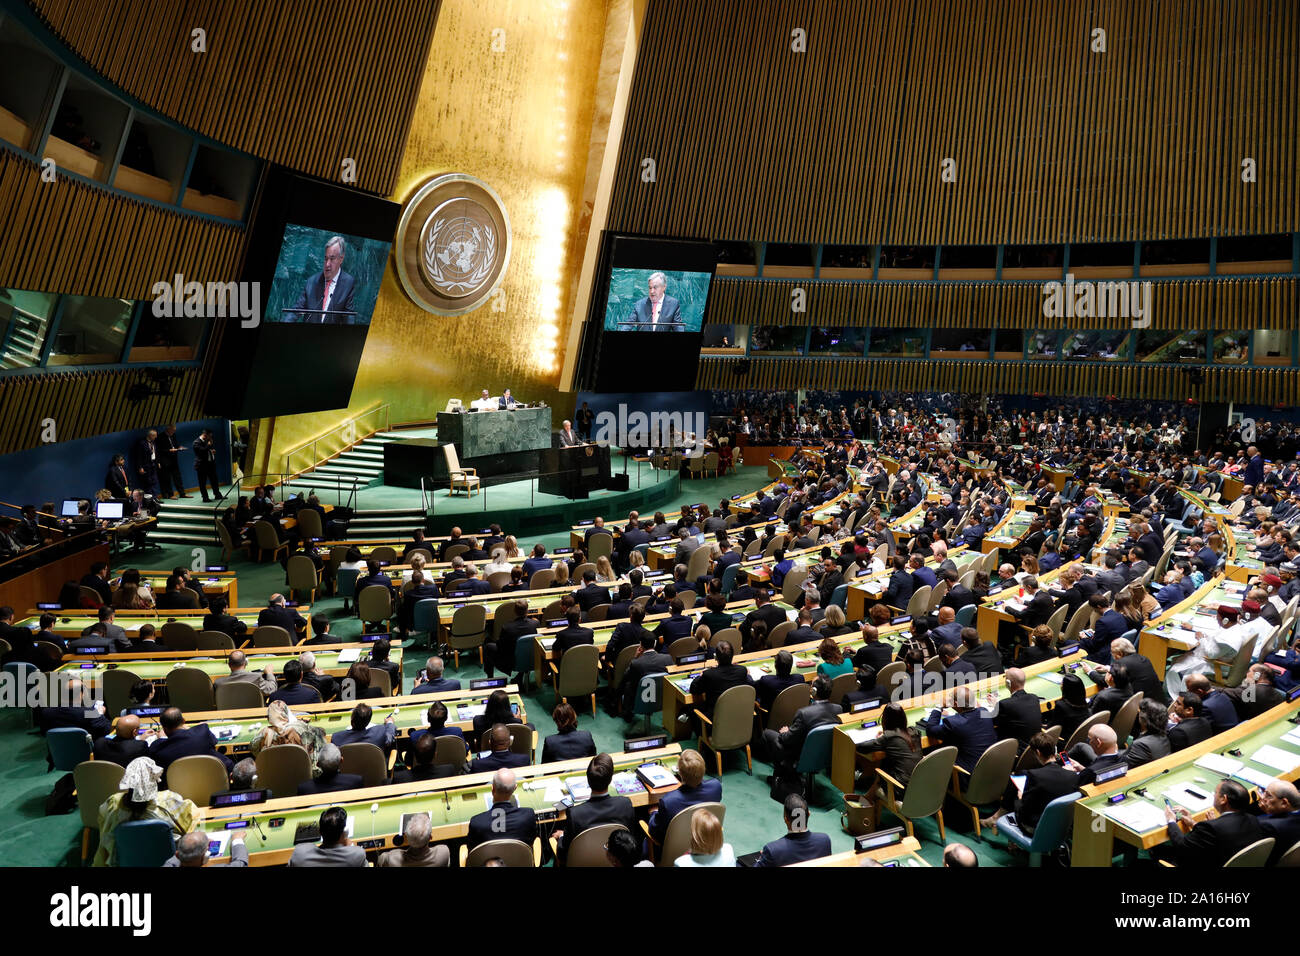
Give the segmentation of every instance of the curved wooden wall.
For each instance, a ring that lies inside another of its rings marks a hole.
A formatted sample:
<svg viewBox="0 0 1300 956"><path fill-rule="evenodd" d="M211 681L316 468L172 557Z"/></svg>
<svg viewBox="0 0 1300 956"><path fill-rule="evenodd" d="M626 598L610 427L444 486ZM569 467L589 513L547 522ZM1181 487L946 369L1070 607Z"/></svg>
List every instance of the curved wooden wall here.
<svg viewBox="0 0 1300 956"><path fill-rule="evenodd" d="M343 4L318 0L99 0L27 0L36 15L96 72L150 107L216 141L312 175L338 182L344 157L357 160L357 187L387 196L393 190L436 19L440 0L353 0ZM207 53L191 53L191 31L198 26L207 32Z"/></svg>
<svg viewBox="0 0 1300 956"><path fill-rule="evenodd" d="M212 281L236 280L245 232L241 227L217 223L142 202L64 176L54 183L41 182L39 166L22 156L0 149L0 281L0 286L29 290L143 300L152 298L152 284L178 272Z"/></svg>
<svg viewBox="0 0 1300 956"><path fill-rule="evenodd" d="M1119 3L1108 0L650 0L607 229L646 234L776 242L930 244L1072 242L1267 234L1300 230L1300 6L1288 0L1167 0ZM1257 182L1243 184L1240 163L1245 156L1257 160ZM940 182L940 163L950 156L957 164L957 183ZM1107 53L1090 52L1091 30L1105 28ZM807 53L792 53L792 30L806 30ZM642 181L642 162L655 159L655 182Z"/></svg>
<svg viewBox="0 0 1300 956"><path fill-rule="evenodd" d="M717 277L710 292L710 321L762 325L923 326L977 328L1115 328L1128 326L1127 320L1110 318L1048 318L1043 315L1043 283L951 282L842 282L807 280L770 280ZM1300 280L1293 276L1169 280L1152 283L1152 323L1153 328L1222 329L1294 328L1300 320ZM798 288L805 289L807 312L791 312L791 292ZM1131 280L1088 280L1098 282Z"/></svg>
<svg viewBox="0 0 1300 956"><path fill-rule="evenodd" d="M132 384L149 382L147 369L120 369L46 372L38 375L0 375L0 455L40 446L43 419L53 418L59 442L89 437L128 428L194 420L203 417L202 400L206 389L208 370L189 368L171 383L171 396L154 396L139 402L128 402L127 393Z"/></svg>
<svg viewBox="0 0 1300 956"><path fill-rule="evenodd" d="M1120 366L1053 362L936 361L906 360L709 357L701 358L696 385L700 389L782 389L873 390L919 392L948 391L992 394L1111 395L1118 397L1292 405L1300 401L1300 370L1223 367L1200 369L1202 384L1193 386L1191 368L1165 365ZM748 361L748 373L737 375L736 368Z"/></svg>

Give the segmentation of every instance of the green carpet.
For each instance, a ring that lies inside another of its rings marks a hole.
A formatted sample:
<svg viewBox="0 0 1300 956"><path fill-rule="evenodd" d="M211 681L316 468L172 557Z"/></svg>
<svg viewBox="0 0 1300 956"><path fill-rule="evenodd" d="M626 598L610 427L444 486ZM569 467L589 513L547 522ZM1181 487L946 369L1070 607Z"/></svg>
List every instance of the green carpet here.
<svg viewBox="0 0 1300 956"><path fill-rule="evenodd" d="M45 817L43 802L60 774L46 772L44 741L27 730L25 712L5 711L0 717L0 750L6 757L1 775L6 798L0 806L0 865L20 866L76 865L79 859L81 823L78 813ZM746 774L743 752L724 755L724 801L728 808L724 833L738 855L754 851L784 832L781 806L770 798L766 778L771 766L755 758L753 777ZM812 805L812 829L830 834L835 852L851 849L851 838L840 829L841 796L824 775L819 777ZM764 484L762 468L746 468L737 476L683 482L682 502L713 502ZM236 557L233 568L239 572L241 605L258 607L270 593L284 589L284 575L278 564L258 565ZM948 838L972 845L984 866L1005 866L1024 862L1012 858L999 834L987 834L983 843L954 829L965 824L960 814L946 814ZM619 751L628 726L600 710L596 717L581 712L579 726L590 731L602 750ZM526 697L529 716L543 737L555 731L550 712L555 702L550 689L535 690ZM359 621L343 612L341 599L323 599L314 606L313 613L326 613L335 623L331 631L345 640L360 633ZM941 861L936 822L927 819L916 824L924 858L934 865ZM192 562L190 548L172 547L146 558L148 569L159 569ZM464 680L485 676L475 660L464 658L458 671L447 661L448 675ZM425 653L412 650L404 660L405 687L409 688L424 662ZM550 546L567 543L567 531L558 528L555 533L528 538L527 545L539 540ZM886 814L882 825L896 823Z"/></svg>

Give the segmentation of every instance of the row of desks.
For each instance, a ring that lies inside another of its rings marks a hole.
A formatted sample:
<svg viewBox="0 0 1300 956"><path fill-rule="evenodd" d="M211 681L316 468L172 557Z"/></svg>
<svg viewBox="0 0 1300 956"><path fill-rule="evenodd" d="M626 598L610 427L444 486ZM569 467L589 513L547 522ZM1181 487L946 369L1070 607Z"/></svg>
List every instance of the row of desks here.
<svg viewBox="0 0 1300 956"><path fill-rule="evenodd" d="M878 726L883 711L883 707L854 714L841 714L840 725L833 733L830 777L834 785L844 792L853 792L857 743L877 735ZM1067 657L1049 660L1024 668L1026 679L1025 691L1041 698L1043 712L1060 699L1063 670L1084 676L1086 655L1080 651ZM948 690L940 690L900 703L906 713L909 726L913 726L943 701ZM1008 697L1004 675L997 675L970 683L982 701L991 691L1000 699ZM1099 690L1091 680L1084 680L1086 692L1090 697ZM929 746L929 740L922 738L921 747ZM942 675L935 675L936 680L942 680Z"/></svg>
<svg viewBox="0 0 1300 956"><path fill-rule="evenodd" d="M1230 778L1253 790L1276 778L1293 782L1300 777L1300 734L1294 721L1300 713L1300 701L1291 701L1198 744L1136 768L1115 781L1083 788L1083 797L1075 804L1071 866L1110 866L1118 842L1140 849L1151 849L1167 841L1163 799L1167 792L1173 804L1187 808L1198 822L1208 817L1208 812L1185 787L1211 798L1219 781ZM1122 792L1124 800L1112 804L1109 798ZM1146 796L1133 792L1145 785Z"/></svg>
<svg viewBox="0 0 1300 956"><path fill-rule="evenodd" d="M159 611L155 609L135 611L120 610L115 612L114 623L123 629L129 637L137 637L141 626L145 624L153 625L161 633L162 625L179 621L190 625L196 632L203 630L202 623L207 610L203 609ZM51 631L67 641L79 639L84 630L98 621L98 611L77 609L48 612L58 615ZM248 609L232 608L225 612L246 625L249 637L256 628L259 616L264 608ZM26 617L15 622L15 626L36 630L39 626L40 611L31 609ZM308 604L294 608L307 622L310 633L311 608Z"/></svg>
<svg viewBox="0 0 1300 956"><path fill-rule="evenodd" d="M230 674L228 662L230 651L174 651L150 653L146 655L126 654L98 655L91 657L68 655L55 673L102 680L104 673L114 668L129 671L141 679L164 682L168 674L180 667L199 670L214 679ZM278 677L288 661L297 659L302 651L309 650L315 655L318 668L330 676L344 677L353 662L367 659L371 645L364 643L304 646L282 651L246 652L248 670L260 671L268 665ZM390 650L389 659L400 666L402 662L402 647L394 644Z"/></svg>
<svg viewBox="0 0 1300 956"><path fill-rule="evenodd" d="M394 848L404 814L430 813L433 843L466 837L471 817L491 807L491 772L338 792L327 797L307 796L276 799L249 807L200 809L198 825L214 836L229 828L244 828L251 866L287 864L294 848L294 833L300 824L316 824L323 809L339 805L348 811L352 843L378 851ZM542 819L562 820L566 813L554 805L566 794L568 781L584 784L588 757L517 768L516 804L534 809ZM616 780L610 790L628 797L636 808L654 807L662 795L680 784L650 790L634 777L636 768L649 762L674 771L682 748L675 743L665 747L641 752L612 754Z"/></svg>
<svg viewBox="0 0 1300 956"><path fill-rule="evenodd" d="M434 693L411 694L373 702L372 726L382 725L389 715L393 715L397 741L408 740L413 731L426 729L428 709L436 701L442 701L448 708L447 726L460 729L474 747L473 720L484 713L487 696L484 692L464 689ZM217 750L233 755L247 754L253 740L266 725L266 709L248 709L205 712L186 714L186 722L193 725L205 722L218 739ZM294 717L318 727L330 738L336 733L350 728L352 711L357 701L296 705L291 708ZM509 694L512 706L517 709L517 722L527 722L526 706L515 685L507 685L504 690ZM152 726L153 721L142 722L142 730Z"/></svg>

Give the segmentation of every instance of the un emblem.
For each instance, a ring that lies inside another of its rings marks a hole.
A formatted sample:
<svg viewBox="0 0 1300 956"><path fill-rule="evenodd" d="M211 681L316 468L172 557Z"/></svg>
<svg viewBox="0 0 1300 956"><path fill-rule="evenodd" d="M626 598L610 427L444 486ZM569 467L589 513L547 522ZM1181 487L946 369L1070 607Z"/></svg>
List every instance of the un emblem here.
<svg viewBox="0 0 1300 956"><path fill-rule="evenodd" d="M405 291L421 308L442 315L462 315L480 306L496 290L504 276L509 257L510 231L508 216L499 197L488 185L464 174L447 174L430 180L420 187L407 203L399 223L397 251L398 274Z"/></svg>

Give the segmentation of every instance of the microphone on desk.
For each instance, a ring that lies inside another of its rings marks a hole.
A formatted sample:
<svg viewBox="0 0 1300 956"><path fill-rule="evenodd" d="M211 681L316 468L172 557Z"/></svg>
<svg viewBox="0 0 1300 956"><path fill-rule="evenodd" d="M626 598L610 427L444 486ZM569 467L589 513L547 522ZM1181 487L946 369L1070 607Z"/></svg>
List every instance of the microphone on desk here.
<svg viewBox="0 0 1300 956"><path fill-rule="evenodd" d="M260 823L257 816L253 814L250 819L257 831L264 847L267 841L265 833L260 826Z"/></svg>

